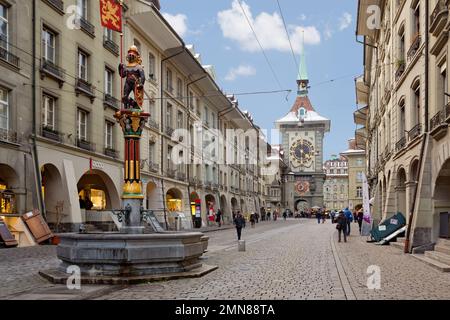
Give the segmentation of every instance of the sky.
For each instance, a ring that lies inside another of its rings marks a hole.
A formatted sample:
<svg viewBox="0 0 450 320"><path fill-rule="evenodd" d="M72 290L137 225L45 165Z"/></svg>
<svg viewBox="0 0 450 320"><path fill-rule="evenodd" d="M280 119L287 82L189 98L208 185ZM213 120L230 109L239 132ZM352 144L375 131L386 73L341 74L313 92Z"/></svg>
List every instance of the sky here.
<svg viewBox="0 0 450 320"><path fill-rule="evenodd" d="M200 54L203 65L213 65L217 75L216 81L223 91L230 94L235 93L286 90L293 91L281 93L238 96L240 108L251 113L256 124L270 133L276 120L286 115L295 100L297 87L296 80L298 71L283 23L277 0L240 0L240 5L238 0L161 0L161 12L184 40L186 44L193 44L196 52ZM353 138L356 126L353 122L353 113L356 109L354 78L362 73L362 45L355 41L356 0L278 0L283 14L297 63L298 63L304 34L306 60L310 84L309 97L317 112L331 120L331 132L325 135L324 154L325 159L348 149L348 139ZM266 59L249 25L248 18L266 55Z"/></svg>

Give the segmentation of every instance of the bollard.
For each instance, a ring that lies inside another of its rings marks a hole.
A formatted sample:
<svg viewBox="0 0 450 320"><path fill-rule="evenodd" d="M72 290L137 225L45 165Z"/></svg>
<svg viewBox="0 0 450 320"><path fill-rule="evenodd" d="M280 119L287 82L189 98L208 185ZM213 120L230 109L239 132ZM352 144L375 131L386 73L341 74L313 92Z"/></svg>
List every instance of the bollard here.
<svg viewBox="0 0 450 320"><path fill-rule="evenodd" d="M238 251L240 252L244 252L246 251L245 244L245 240L239 240L238 243Z"/></svg>

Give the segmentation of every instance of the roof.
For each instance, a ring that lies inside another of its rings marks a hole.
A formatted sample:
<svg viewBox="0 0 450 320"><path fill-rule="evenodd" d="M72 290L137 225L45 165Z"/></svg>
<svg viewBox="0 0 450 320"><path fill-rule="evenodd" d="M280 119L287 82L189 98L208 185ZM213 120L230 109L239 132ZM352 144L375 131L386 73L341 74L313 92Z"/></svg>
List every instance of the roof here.
<svg viewBox="0 0 450 320"><path fill-rule="evenodd" d="M365 154L365 150L359 149L350 149L340 153L341 155L358 154Z"/></svg>

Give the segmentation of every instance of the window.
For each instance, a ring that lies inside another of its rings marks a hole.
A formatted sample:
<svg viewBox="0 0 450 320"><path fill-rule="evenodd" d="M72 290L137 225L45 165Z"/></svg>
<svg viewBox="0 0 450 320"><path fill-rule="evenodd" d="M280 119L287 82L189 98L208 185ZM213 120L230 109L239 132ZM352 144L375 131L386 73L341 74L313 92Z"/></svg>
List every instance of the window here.
<svg viewBox="0 0 450 320"><path fill-rule="evenodd" d="M172 170L173 166L172 157L172 152L173 148L172 146L168 146L167 152L168 168L170 170Z"/></svg>
<svg viewBox="0 0 450 320"><path fill-rule="evenodd" d="M43 31L42 32L42 55L45 60L53 63L54 65L56 62L56 38L55 33L44 27Z"/></svg>
<svg viewBox="0 0 450 320"><path fill-rule="evenodd" d="M357 187L356 190L356 197L358 198L362 198L363 196L362 191L362 187Z"/></svg>
<svg viewBox="0 0 450 320"><path fill-rule="evenodd" d="M155 161L155 143L153 142L149 142L149 151L148 158L149 156L148 160L150 164L153 164Z"/></svg>
<svg viewBox="0 0 450 320"><path fill-rule="evenodd" d="M438 69L439 74L438 91L438 96L437 96L443 106L445 106L448 102L448 97L445 93L449 92L448 91L448 81L446 69L446 61L444 61ZM438 108L440 107L439 105Z"/></svg>
<svg viewBox="0 0 450 320"><path fill-rule="evenodd" d="M87 141L87 130L88 114L85 110L78 109L77 114L77 138L82 141Z"/></svg>
<svg viewBox="0 0 450 320"><path fill-rule="evenodd" d="M183 113L180 111L178 111L177 116L177 128L183 128Z"/></svg>
<svg viewBox="0 0 450 320"><path fill-rule="evenodd" d="M413 121L414 121L412 125L414 126L420 124L420 116L421 112L420 111L420 83L418 82L413 88L413 95L414 111L413 109L414 114Z"/></svg>
<svg viewBox="0 0 450 320"><path fill-rule="evenodd" d="M204 115L203 115L204 117L204 121L206 125L209 125L209 121L208 110L206 106L204 108Z"/></svg>
<svg viewBox="0 0 450 320"><path fill-rule="evenodd" d="M357 172L356 182L360 182L359 183L363 181L363 172Z"/></svg>
<svg viewBox="0 0 450 320"><path fill-rule="evenodd" d="M77 12L80 18L88 19L88 7L87 0L77 0Z"/></svg>
<svg viewBox="0 0 450 320"><path fill-rule="evenodd" d="M211 113L212 123L212 128L215 129L216 127L216 117L214 112Z"/></svg>
<svg viewBox="0 0 450 320"><path fill-rule="evenodd" d="M363 159L359 158L356 160L356 166L360 167L363 166Z"/></svg>
<svg viewBox="0 0 450 320"><path fill-rule="evenodd" d="M194 106L195 108L194 103L193 92L191 91L189 91L189 96L188 100L189 108L192 110L194 110Z"/></svg>
<svg viewBox="0 0 450 320"><path fill-rule="evenodd" d="M55 98L52 97L48 95L43 95L43 119L42 123L44 128L52 130L56 130L55 119Z"/></svg>
<svg viewBox="0 0 450 320"><path fill-rule="evenodd" d="M183 97L183 84L181 79L179 78L177 78L177 97L178 99L182 99Z"/></svg>
<svg viewBox="0 0 450 320"><path fill-rule="evenodd" d="M170 92L171 93L173 92L172 81L172 71L169 69L167 69L166 72L166 90Z"/></svg>
<svg viewBox="0 0 450 320"><path fill-rule="evenodd" d="M420 1L417 1L416 4L415 8L413 12L413 33L412 40L413 42L420 33Z"/></svg>
<svg viewBox="0 0 450 320"><path fill-rule="evenodd" d="M136 39L133 40L134 47L135 45L138 50L138 52L141 52L141 46L140 42Z"/></svg>
<svg viewBox="0 0 450 320"><path fill-rule="evenodd" d="M114 72L108 68L105 68L105 93L110 96L113 96L113 78Z"/></svg>
<svg viewBox="0 0 450 320"><path fill-rule="evenodd" d="M4 88L0 87L0 130L4 130L8 131L9 129L9 91Z"/></svg>
<svg viewBox="0 0 450 320"><path fill-rule="evenodd" d="M88 81L88 55L84 52L80 50L78 52L78 78L79 78L85 81Z"/></svg>
<svg viewBox="0 0 450 320"><path fill-rule="evenodd" d="M153 80L156 80L155 67L155 56L151 53L149 53L149 67L148 65L149 73L149 78Z"/></svg>
<svg viewBox="0 0 450 320"><path fill-rule="evenodd" d="M402 26L399 32L399 44L398 61L399 59L398 64L401 65L405 63L405 55L406 57L405 50L405 31L404 26Z"/></svg>
<svg viewBox="0 0 450 320"><path fill-rule="evenodd" d="M405 103L403 99L399 104L399 114L400 112L399 119L399 128L400 132L399 133L399 137L401 138L405 137L405 123L406 119L405 114Z"/></svg>
<svg viewBox="0 0 450 320"><path fill-rule="evenodd" d="M114 124L112 122L108 121L106 121L105 124L105 148L110 149L114 149L113 146L113 128Z"/></svg>
<svg viewBox="0 0 450 320"><path fill-rule="evenodd" d="M8 34L9 36L8 10L7 8L4 4L0 3L0 47L5 49L8 50L8 43L9 39Z"/></svg>
<svg viewBox="0 0 450 320"><path fill-rule="evenodd" d="M167 103L166 112L166 126L171 127L172 127L172 105L169 103Z"/></svg>
<svg viewBox="0 0 450 320"><path fill-rule="evenodd" d="M113 41L113 30L106 28L104 28L104 37L106 40Z"/></svg>

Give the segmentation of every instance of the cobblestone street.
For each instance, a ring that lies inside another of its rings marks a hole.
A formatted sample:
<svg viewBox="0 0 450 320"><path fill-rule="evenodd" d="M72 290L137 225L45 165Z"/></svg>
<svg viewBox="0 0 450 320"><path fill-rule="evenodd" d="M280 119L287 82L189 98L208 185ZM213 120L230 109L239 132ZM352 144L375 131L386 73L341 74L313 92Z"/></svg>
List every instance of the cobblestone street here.
<svg viewBox="0 0 450 320"><path fill-rule="evenodd" d="M83 286L81 291L69 291L63 286L50 284L37 274L39 270L58 266L54 246L0 250L0 298L7 299L209 299L363 299L450 299L450 274L440 272L393 247L370 244L356 234L356 224L352 225L353 233L347 243L338 243L335 227L328 222L318 225L316 221L306 219L259 223L253 230L249 225L243 232L243 237L246 241L246 252L237 252L235 229L230 229L207 233L210 238L209 249L204 260L207 264L218 265L219 269L201 278L186 279L129 286ZM366 285L368 276L367 269L371 264L381 267L381 290L369 290Z"/></svg>

